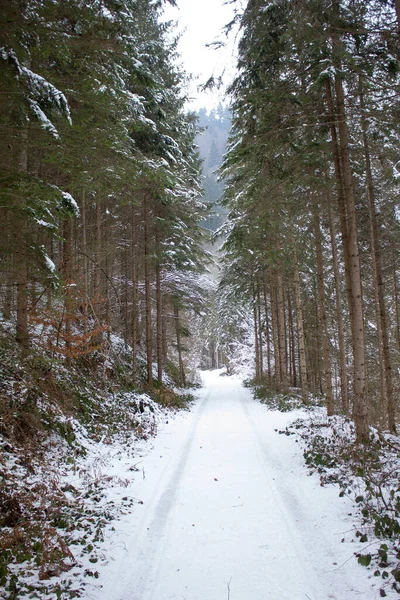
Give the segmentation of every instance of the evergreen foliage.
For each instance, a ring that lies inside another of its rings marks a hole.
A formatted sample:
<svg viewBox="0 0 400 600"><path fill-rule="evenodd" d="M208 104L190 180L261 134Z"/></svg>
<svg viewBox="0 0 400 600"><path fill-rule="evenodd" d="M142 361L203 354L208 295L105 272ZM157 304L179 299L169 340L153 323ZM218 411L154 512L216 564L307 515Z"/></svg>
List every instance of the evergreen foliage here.
<svg viewBox="0 0 400 600"><path fill-rule="evenodd" d="M221 205L221 200L224 189L224 183L218 179L218 169L222 163L226 148L227 141L231 123L229 110L221 104L217 108L212 110L208 113L204 108L199 110L197 114L199 126L200 130L196 138L196 143L198 144L200 156L203 161L203 178L204 200L214 212L206 222L206 227L214 231L220 227L225 219L226 215L226 210Z"/></svg>
<svg viewBox="0 0 400 600"><path fill-rule="evenodd" d="M171 24L161 20L163 2L135 0L78 3L29 0L23 3L14 0L1 4L1 158L1 201L3 233L1 237L1 299L4 318L15 320L17 340L26 356L40 326L40 339L68 362L105 350L112 332L122 335L132 349L132 380L136 380L138 355L146 354L148 383L152 383L152 362L157 359L160 384L165 363L178 360L175 344L169 342L175 330L174 298L179 296L181 320L186 327L186 320L201 302L196 277L205 270L206 256L202 250L203 231L202 222L208 213L201 197L201 168L195 145L197 126L195 116L185 113L185 74L176 67L176 41L171 34Z"/></svg>
<svg viewBox="0 0 400 600"><path fill-rule="evenodd" d="M250 0L242 14L237 76L231 87L233 124L222 173L228 182L223 201L230 211L224 230L226 234L223 287L228 295L245 295L253 316L256 380L267 379L271 387L284 392L289 387L301 387L305 404L310 392L326 394L328 413L353 411L358 441L367 441L370 421L395 430L397 370L399 359L398 271L396 246L398 242L397 165L399 62L398 16L393 2L360 2L302 2Z"/></svg>

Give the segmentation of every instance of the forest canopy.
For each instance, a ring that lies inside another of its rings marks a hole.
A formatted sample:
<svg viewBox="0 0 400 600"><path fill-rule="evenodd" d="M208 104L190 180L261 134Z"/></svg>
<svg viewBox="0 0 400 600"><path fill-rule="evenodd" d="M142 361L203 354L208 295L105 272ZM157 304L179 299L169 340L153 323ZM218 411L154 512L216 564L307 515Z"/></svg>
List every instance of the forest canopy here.
<svg viewBox="0 0 400 600"><path fill-rule="evenodd" d="M157 376L160 384L169 355L180 364L181 378L184 382L181 341L189 315L201 310L203 299L199 277L205 266L202 223L207 213L201 190L201 167L195 144L197 129L195 118L185 110L185 75L176 64L176 42L171 23L162 20L163 3L145 0L44 2L11 0L0 4L1 168L1 210L2 220L0 285L2 310L6 320L15 319L16 338L25 355L38 339L48 353L64 358L68 364L96 352L104 352L113 331L132 347L132 381L138 376L138 354L146 356L147 382L152 385L154 356L157 362Z"/></svg>
<svg viewBox="0 0 400 600"><path fill-rule="evenodd" d="M238 52L238 73L230 89L232 101L232 130L222 172L227 184L223 201L230 211L224 231L226 238L221 297L242 298L253 313L253 342L255 349L256 379L281 392L300 385L304 402L308 401L309 393L325 395L329 414L340 411L353 413L359 441L367 441L370 421L395 430L395 412L398 394L399 343L398 278L399 212L398 206L400 9L398 1L332 1L249 0L240 18L241 35Z"/></svg>

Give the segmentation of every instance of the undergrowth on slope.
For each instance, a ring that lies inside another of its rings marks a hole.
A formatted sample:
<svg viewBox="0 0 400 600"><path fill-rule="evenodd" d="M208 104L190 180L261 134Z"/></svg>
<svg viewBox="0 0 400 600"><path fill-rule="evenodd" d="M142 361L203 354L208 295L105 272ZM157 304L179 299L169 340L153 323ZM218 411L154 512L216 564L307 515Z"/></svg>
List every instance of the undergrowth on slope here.
<svg viewBox="0 0 400 600"><path fill-rule="evenodd" d="M140 500L126 496L118 503L107 499L106 489L115 486L123 489L130 481L102 475L102 462L107 454L107 448L124 447L128 453L135 439L145 439L156 434L158 423L165 409L186 408L193 398L190 393L171 388L172 382L148 390L144 383L132 387L129 350L119 339L112 343L106 355L97 352L77 360L67 368L65 363L34 344L27 357L22 357L15 342L0 325L0 598L11 600L23 597L61 599L78 598L84 594L84 582L98 578L101 560L99 549L105 530L123 513L132 509Z"/></svg>
<svg viewBox="0 0 400 600"><path fill-rule="evenodd" d="M0 508L0 588L4 589L4 598L43 598L50 594L57 598L79 598L84 592L83 580L90 578L97 578L99 574L96 566L99 561L99 543L103 541L104 528L121 515L122 511L130 509L138 501L127 496L120 506L113 501L104 502L105 488L112 485L124 487L129 482L108 477L106 482L99 468L92 464L92 473L85 472L83 461L70 466L80 484L74 487L68 480L68 464L71 454L66 452L53 439L57 460L44 462L38 458L23 460L24 450L4 442L0 448L2 457L0 471L2 480ZM86 556L91 567L86 569L81 563Z"/></svg>
<svg viewBox="0 0 400 600"><path fill-rule="evenodd" d="M266 405L272 410L278 410L281 412L289 412L296 409L305 408L312 408L318 406L323 406L324 400L322 397L310 396L306 405L301 396L301 391L296 388L289 389L287 393L279 392L266 381L248 380L250 381L245 382L246 387L251 388L256 399Z"/></svg>
<svg viewBox="0 0 400 600"><path fill-rule="evenodd" d="M355 536L365 547L365 551L355 554L359 564L370 569L375 577L382 578L383 584L380 590L381 597L385 597L388 586L400 594L400 438L371 428L369 444L357 444L353 421L344 416L327 417L323 398L311 398L305 406L298 390L291 390L286 394L278 393L264 381L258 382L253 380L246 382L247 387L251 387L256 398L270 409L285 412L300 409L307 411L302 418L296 420L283 430L277 430L278 434L299 436L303 443L305 461L311 473L318 473L322 487L331 484L338 486L339 497L347 496L358 510L359 523L355 530Z"/></svg>
<svg viewBox="0 0 400 600"><path fill-rule="evenodd" d="M360 542L365 543L365 551L356 554L358 562L371 570L375 577L380 577L385 582L380 591L381 598L386 596L385 586L391 587L400 594L400 494L399 465L400 443L397 437L387 434L383 434L371 429L369 444L357 445L354 424L350 419L340 416L326 418L325 412L320 410L313 415L311 419L300 419L280 433L288 435L297 434L302 438L305 447L304 456L307 465L311 472L319 473L321 485L334 484L339 487L339 496L348 496L357 508L360 520L355 533Z"/></svg>

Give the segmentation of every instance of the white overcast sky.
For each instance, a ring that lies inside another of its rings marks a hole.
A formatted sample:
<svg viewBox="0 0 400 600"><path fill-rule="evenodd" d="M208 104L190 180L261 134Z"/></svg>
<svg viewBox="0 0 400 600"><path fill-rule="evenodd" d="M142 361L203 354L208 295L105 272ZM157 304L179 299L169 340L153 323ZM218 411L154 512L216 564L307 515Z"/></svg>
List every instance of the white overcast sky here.
<svg viewBox="0 0 400 600"><path fill-rule="evenodd" d="M186 72L191 73L199 77L190 88L190 95L193 99L190 107L196 109L203 107L210 109L218 104L222 97L222 92L208 93L204 92L200 93L197 90L198 85L204 83L213 75L218 78L225 69L227 75L223 78L228 83L232 78L235 64L234 51L234 36L230 35L231 39L225 47L220 49L208 48L207 44L217 41L227 42L223 29L225 25L232 20L234 13L232 6L224 4L225 0L177 0L177 9L169 6L165 9L165 17L173 20L178 21L178 32L183 32L179 45L179 51L181 55L181 60Z"/></svg>

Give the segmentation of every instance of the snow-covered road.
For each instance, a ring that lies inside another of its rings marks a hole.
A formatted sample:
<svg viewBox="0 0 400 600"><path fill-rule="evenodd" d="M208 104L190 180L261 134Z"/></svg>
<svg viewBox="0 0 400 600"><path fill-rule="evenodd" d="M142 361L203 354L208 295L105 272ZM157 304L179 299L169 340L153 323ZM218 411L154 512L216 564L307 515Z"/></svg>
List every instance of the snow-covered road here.
<svg viewBox="0 0 400 600"><path fill-rule="evenodd" d="M320 487L318 477L308 475L301 449L293 436L279 435L276 430L284 427L295 416L270 411L254 400L238 379L220 376L218 371L203 374L205 385L193 410L172 420L158 435L149 454L142 460L143 474L135 483L133 493L144 502L118 524L108 541L113 560L102 572L100 582L104 588L95 594L96 600L326 600L371 600L380 597L377 585L367 570L357 564L354 553L359 547L354 540L352 506L347 498L339 498L337 487Z"/></svg>

